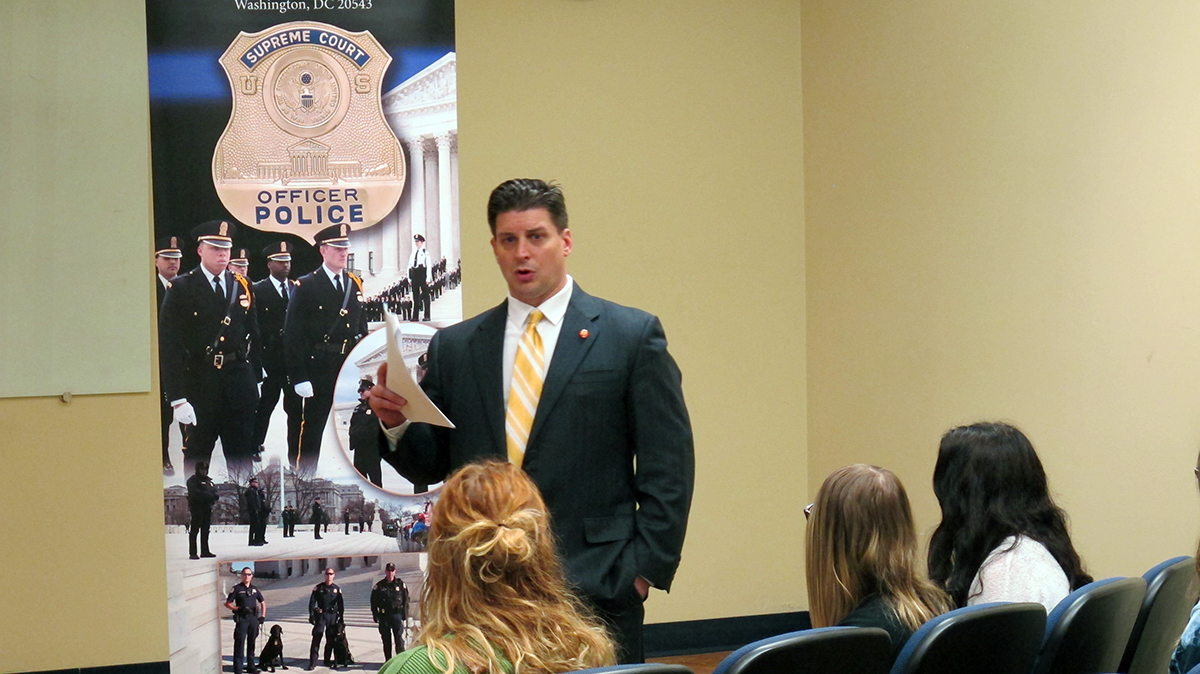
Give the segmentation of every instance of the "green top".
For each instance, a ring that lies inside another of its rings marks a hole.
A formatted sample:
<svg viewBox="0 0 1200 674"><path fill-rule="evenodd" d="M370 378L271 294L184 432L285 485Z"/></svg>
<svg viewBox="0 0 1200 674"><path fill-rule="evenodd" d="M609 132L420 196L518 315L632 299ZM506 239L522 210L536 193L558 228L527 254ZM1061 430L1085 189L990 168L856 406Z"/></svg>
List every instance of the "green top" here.
<svg viewBox="0 0 1200 674"><path fill-rule="evenodd" d="M441 674L445 663L444 657L439 654L439 665L433 662L426 646L420 645L398 654L384 664L377 674ZM504 674L511 674L512 667L505 657L498 655ZM454 674L470 674L459 662L455 667Z"/></svg>

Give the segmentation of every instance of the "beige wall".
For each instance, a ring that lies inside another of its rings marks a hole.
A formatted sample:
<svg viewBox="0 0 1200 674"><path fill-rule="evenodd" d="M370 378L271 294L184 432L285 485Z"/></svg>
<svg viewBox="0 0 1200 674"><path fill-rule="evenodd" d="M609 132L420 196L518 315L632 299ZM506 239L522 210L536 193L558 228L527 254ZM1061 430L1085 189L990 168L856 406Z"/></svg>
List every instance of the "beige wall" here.
<svg viewBox="0 0 1200 674"><path fill-rule="evenodd" d="M521 4L463 0L457 8L465 308L469 314L500 301L505 290L489 253L483 207L489 190L501 180L521 174L556 178L566 186L575 238L570 270L587 291L660 314L681 368L696 437L698 486L682 565L672 594L654 593L647 620L655 622L794 610L803 606L800 509L805 499L805 311L799 12L796 2L727 3L721 0L595 1L532 0ZM166 660L167 651L156 401L152 395L77 397L68 405L53 399L0 400L0 510L6 519L0 561L15 579L5 599L25 614L7 616L0 632L0 672ZM138 0L109 0L99 6L110 21L141 26L144 5ZM65 11L55 28L83 33L89 23ZM48 628L67 619L81 626L66 640ZM56 223L80 240L92 233L86 223ZM114 139L111 150L146 142L134 136Z"/></svg>
<svg viewBox="0 0 1200 674"><path fill-rule="evenodd" d="M697 487L683 561L670 596L657 593L647 607L649 623L795 610L803 603L801 552L804 467L804 256L800 121L799 12L794 2L731 3L715 0L496 3L479 0L457 4L465 308L470 315L503 299L504 287L488 248L485 209L488 191L503 179L527 175L558 179L565 187L575 241L569 269L586 291L659 314L684 377L684 389L696 437Z"/></svg>
<svg viewBox="0 0 1200 674"><path fill-rule="evenodd" d="M1197 496L1191 473L1200 441L1200 93L1200 7L1193 3L957 2L852 3L822 0L803 3L805 172L808 291L809 485L813 491L836 466L863 460L895 469L907 485L926 533L939 519L929 484L939 435L951 426L992 417L1016 422L1029 434L1072 521L1077 546L1096 577L1139 574L1161 559L1195 550Z"/></svg>

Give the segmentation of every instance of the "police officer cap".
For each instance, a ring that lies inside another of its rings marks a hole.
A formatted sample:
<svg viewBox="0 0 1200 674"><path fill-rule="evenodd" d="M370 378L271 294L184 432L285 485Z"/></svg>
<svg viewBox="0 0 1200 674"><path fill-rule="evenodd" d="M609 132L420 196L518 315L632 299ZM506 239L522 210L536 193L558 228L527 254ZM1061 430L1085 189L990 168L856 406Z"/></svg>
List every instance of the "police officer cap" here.
<svg viewBox="0 0 1200 674"><path fill-rule="evenodd" d="M425 238L421 234L417 234L413 236L414 240L420 242L424 242Z"/></svg>
<svg viewBox="0 0 1200 674"><path fill-rule="evenodd" d="M338 248L349 248L350 245L348 237L351 230L348 224L341 224L328 227L319 231L313 238L318 246L322 245L326 245Z"/></svg>
<svg viewBox="0 0 1200 674"><path fill-rule="evenodd" d="M291 260L292 244L286 241L280 241L280 242L269 245L262 250L262 255L271 260L285 262Z"/></svg>
<svg viewBox="0 0 1200 674"><path fill-rule="evenodd" d="M198 225L191 232L191 236L199 243L207 243L219 248L231 248L233 238L236 233L236 226L232 222L225 220L213 220Z"/></svg>
<svg viewBox="0 0 1200 674"><path fill-rule="evenodd" d="M229 263L234 265L245 266L249 266L249 254L247 249L243 248L239 248L235 250L234 254Z"/></svg>
<svg viewBox="0 0 1200 674"><path fill-rule="evenodd" d="M394 563L389 562L385 566L385 571L395 571L396 568Z"/></svg>
<svg viewBox="0 0 1200 674"><path fill-rule="evenodd" d="M358 388L358 393L362 394L361 393L366 390L373 388L374 384L372 380L364 378L360 380Z"/></svg>
<svg viewBox="0 0 1200 674"><path fill-rule="evenodd" d="M174 259L182 258L181 242L181 238L176 236L171 236L162 238L157 240L156 245L155 256Z"/></svg>

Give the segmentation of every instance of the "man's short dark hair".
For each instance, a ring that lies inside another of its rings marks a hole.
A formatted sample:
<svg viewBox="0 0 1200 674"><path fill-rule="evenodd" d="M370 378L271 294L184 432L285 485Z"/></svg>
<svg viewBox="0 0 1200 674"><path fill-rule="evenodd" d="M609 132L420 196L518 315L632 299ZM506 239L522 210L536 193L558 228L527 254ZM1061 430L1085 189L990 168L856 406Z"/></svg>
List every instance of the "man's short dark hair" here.
<svg viewBox="0 0 1200 674"><path fill-rule="evenodd" d="M487 215L491 233L495 236L497 216L503 213L541 208L546 209L558 231L562 231L568 227L568 217L563 193L560 185L554 182L526 178L509 180L496 187L489 197Z"/></svg>

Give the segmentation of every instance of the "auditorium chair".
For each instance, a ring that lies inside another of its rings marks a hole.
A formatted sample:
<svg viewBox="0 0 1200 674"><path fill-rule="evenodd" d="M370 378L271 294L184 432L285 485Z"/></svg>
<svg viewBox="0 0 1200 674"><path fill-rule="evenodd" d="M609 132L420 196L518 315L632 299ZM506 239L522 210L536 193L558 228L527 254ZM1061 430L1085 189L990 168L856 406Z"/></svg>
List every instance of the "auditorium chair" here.
<svg viewBox="0 0 1200 674"><path fill-rule="evenodd" d="M890 674L1028 674L1036 658L1045 633L1046 613L1042 605L1035 603L989 603L957 609L931 619L912 635L898 656Z"/></svg>
<svg viewBox="0 0 1200 674"><path fill-rule="evenodd" d="M1179 556L1160 563L1142 576L1147 583L1147 590L1118 670L1119 674L1162 674L1167 672L1174 649L1189 618L1190 612L1197 599L1195 560L1189 556Z"/></svg>
<svg viewBox="0 0 1200 674"><path fill-rule="evenodd" d="M576 670L571 674L694 674L690 668L679 664L655 663L642 663L638 664L629 664Z"/></svg>
<svg viewBox="0 0 1200 674"><path fill-rule="evenodd" d="M1032 674L1093 674L1116 671L1124 651L1146 591L1146 582L1142 577L1130 578L1111 578L1091 583L1071 593L1050 612L1047 621L1046 636Z"/></svg>
<svg viewBox="0 0 1200 674"><path fill-rule="evenodd" d="M886 674L893 652L888 632L878 628L852 627L828 627L791 632L757 641L747 645L730 654L714 669L712 674Z"/></svg>

